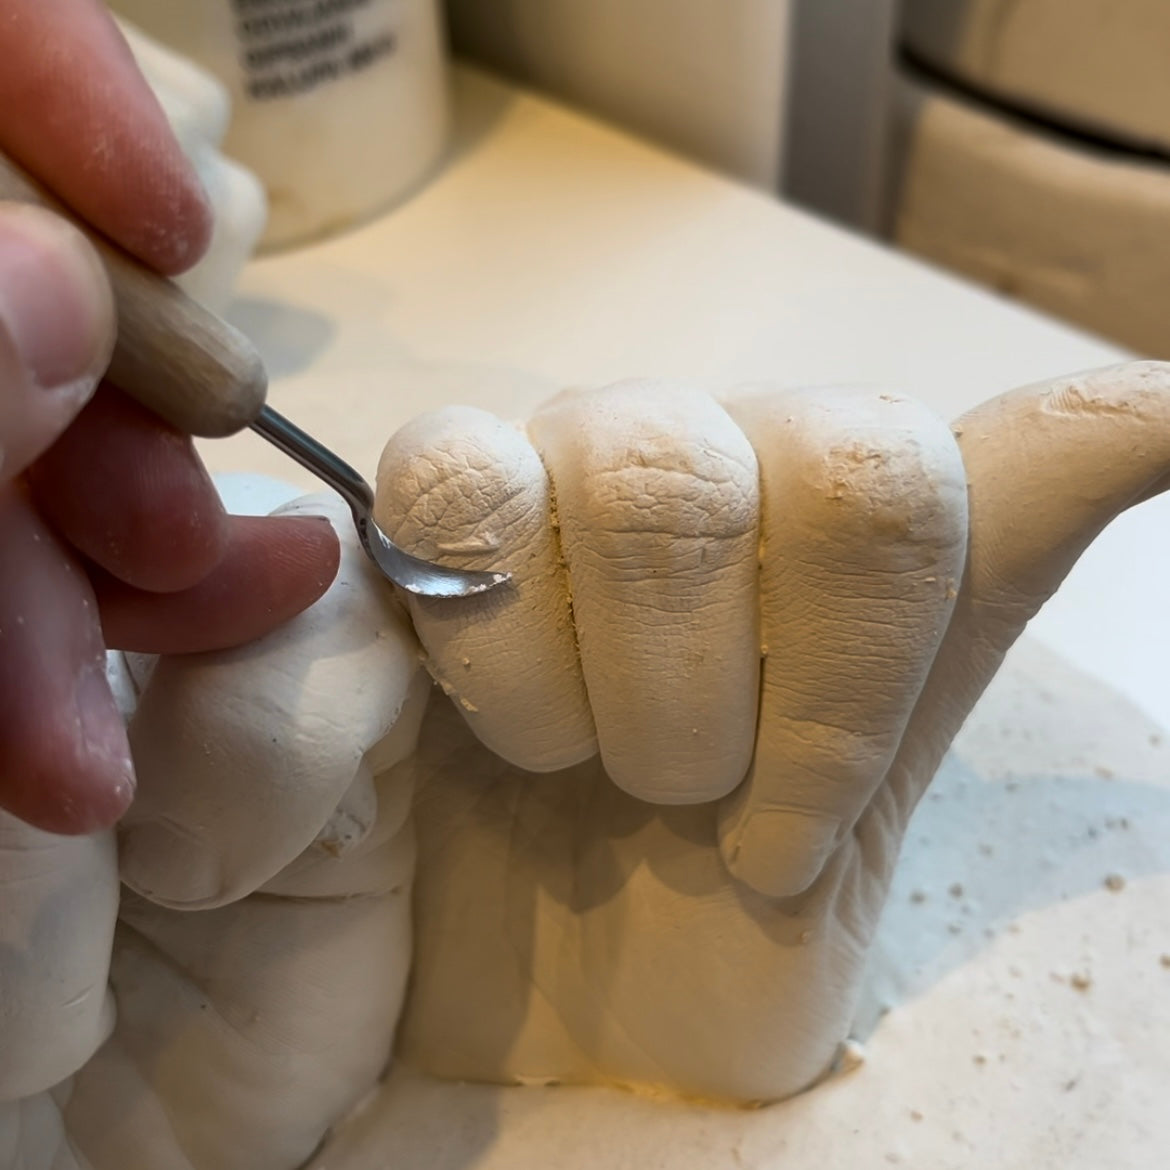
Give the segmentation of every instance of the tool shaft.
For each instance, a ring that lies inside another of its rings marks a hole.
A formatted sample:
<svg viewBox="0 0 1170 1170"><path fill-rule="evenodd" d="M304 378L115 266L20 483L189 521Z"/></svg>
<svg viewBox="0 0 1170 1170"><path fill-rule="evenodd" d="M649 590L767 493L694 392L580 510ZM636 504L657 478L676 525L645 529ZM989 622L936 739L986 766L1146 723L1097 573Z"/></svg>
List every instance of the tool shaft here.
<svg viewBox="0 0 1170 1170"><path fill-rule="evenodd" d="M185 433L203 437L224 437L246 428L261 411L267 391L267 376L258 353L242 334L188 297L176 284L152 271L82 222L0 152L0 199L43 206L71 221L93 242L109 276L117 308L117 339L108 377L124 392Z"/></svg>

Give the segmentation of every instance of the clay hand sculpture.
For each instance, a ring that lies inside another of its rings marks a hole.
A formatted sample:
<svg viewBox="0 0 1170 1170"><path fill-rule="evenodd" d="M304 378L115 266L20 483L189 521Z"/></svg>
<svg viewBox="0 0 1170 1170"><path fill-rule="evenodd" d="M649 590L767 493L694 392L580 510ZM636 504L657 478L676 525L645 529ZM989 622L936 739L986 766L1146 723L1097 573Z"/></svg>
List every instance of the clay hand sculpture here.
<svg viewBox="0 0 1170 1170"><path fill-rule="evenodd" d="M457 565L510 569L515 588L460 602L411 601L411 622L350 546L336 585L314 609L260 643L227 653L129 664L139 796L121 831L120 868L126 885L112 947L113 1008L105 990L118 895L112 842L53 839L12 821L0 825L0 1167L190 1170L296 1167L379 1077L393 1051L439 1076L504 1081L614 1082L736 1102L777 1100L811 1086L829 1069L850 1025L865 958L908 820L950 741L1013 641L1095 535L1116 513L1165 487L1170 469L1170 367L1141 362L1017 390L946 426L911 401L862 391L747 389L722 402L680 387L641 383L558 397L521 431L477 410L450 409L417 420L390 440L379 473L378 522L406 549ZM450 698L433 693L420 658Z"/></svg>

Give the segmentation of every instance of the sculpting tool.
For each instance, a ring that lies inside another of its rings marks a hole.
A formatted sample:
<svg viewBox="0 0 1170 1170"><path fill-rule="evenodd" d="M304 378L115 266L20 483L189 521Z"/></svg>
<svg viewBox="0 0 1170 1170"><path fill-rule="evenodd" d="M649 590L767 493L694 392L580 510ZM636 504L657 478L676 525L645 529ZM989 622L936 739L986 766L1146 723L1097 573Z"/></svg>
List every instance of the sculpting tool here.
<svg viewBox="0 0 1170 1170"><path fill-rule="evenodd" d="M85 233L100 254L111 281L117 309L117 341L108 374L115 385L182 432L199 437L225 437L249 427L337 491L350 507L361 544L380 571L391 581L413 594L435 597L460 597L481 593L509 580L508 573L458 570L430 563L400 550L380 529L372 517L373 491L353 467L266 404L267 375L257 351L241 333L185 295L175 284L151 271L76 218L0 152L0 199L38 204L65 216Z"/></svg>

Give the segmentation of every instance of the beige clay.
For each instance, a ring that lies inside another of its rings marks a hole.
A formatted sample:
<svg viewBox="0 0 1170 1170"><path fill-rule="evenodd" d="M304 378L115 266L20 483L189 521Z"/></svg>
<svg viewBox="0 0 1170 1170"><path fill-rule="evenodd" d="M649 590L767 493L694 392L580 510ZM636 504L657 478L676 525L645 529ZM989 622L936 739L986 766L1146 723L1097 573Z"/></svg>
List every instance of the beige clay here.
<svg viewBox="0 0 1170 1170"><path fill-rule="evenodd" d="M401 1060L444 1078L600 1084L738 1103L780 1100L809 1087L828 1072L855 1015L865 961L908 819L955 733L1012 642L1103 524L1161 486L1170 468L1170 368L1146 362L1064 379L985 403L949 430L911 402L863 391L795 392L753 387L719 404L692 391L647 383L556 399L521 433L476 412L440 412L397 435L379 469L379 521L398 540L462 566L489 562L518 574L516 591L414 612L421 652L395 603L349 549L341 577L320 606L256 647L163 663L146 675L131 726L143 792L124 833L123 873L140 893L125 896L111 975L119 1012L114 1037L69 1085L0 1109L0 1165L99 1170L293 1170L372 1086L390 1058L395 1024ZM18 945L0 953L0 988L18 987L12 1019L39 988L9 981ZM402 1011L411 944L406 907L414 880L413 984ZM424 658L451 696L425 702ZM33 1048L16 1053L0 1036L0 1060L22 1068ZM46 1025L45 1050L64 1051L61 1037Z"/></svg>

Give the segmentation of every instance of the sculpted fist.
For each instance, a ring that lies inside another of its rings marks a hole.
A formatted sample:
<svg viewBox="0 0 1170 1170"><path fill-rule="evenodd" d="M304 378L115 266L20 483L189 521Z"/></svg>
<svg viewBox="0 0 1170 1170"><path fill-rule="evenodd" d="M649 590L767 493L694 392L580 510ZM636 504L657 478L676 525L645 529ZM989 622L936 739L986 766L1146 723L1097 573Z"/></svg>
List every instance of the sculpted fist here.
<svg viewBox="0 0 1170 1170"><path fill-rule="evenodd" d="M826 1072L849 1028L865 959L909 817L954 735L1014 640L1096 533L1122 508L1160 489L1170 465L1170 367L1138 363L1023 389L983 405L949 428L916 403L868 391L745 389L723 403L671 386L635 384L554 399L521 433L475 410L450 410L418 420L390 441L379 474L379 520L407 549L469 568L500 564L515 573L515 586L460 606L414 599L411 614L435 676L457 701L434 708L412 761L418 843L414 985L399 1037L401 1054L437 1075L459 1079L623 1082L738 1102L775 1100L800 1091Z"/></svg>
<svg viewBox="0 0 1170 1170"><path fill-rule="evenodd" d="M1010 645L1099 529L1121 509L1161 489L1170 467L1170 368L1146 362L1064 379L994 399L949 428L911 401L861 391L748 389L722 402L680 387L641 383L559 397L519 431L478 410L450 409L417 420L391 439L379 470L378 519L409 550L462 567L508 568L514 584L470 601L410 601L413 633L391 592L362 562L343 515L332 513L348 546L337 583L317 606L268 638L236 651L130 663L130 731L140 793L121 831L122 902L110 976L117 1013L89 1023L89 1049L78 1051L75 1014L101 1008L116 896L111 841L94 838L70 852L12 820L3 831L26 844L0 895L21 928L0 938L1 1038L0 1167L104 1170L292 1170L379 1078L393 1050L443 1077L512 1081L615 1082L740 1102L780 1099L816 1082L848 1032L866 954L909 817L953 736ZM111 1040L72 1074L111 1026Z"/></svg>

